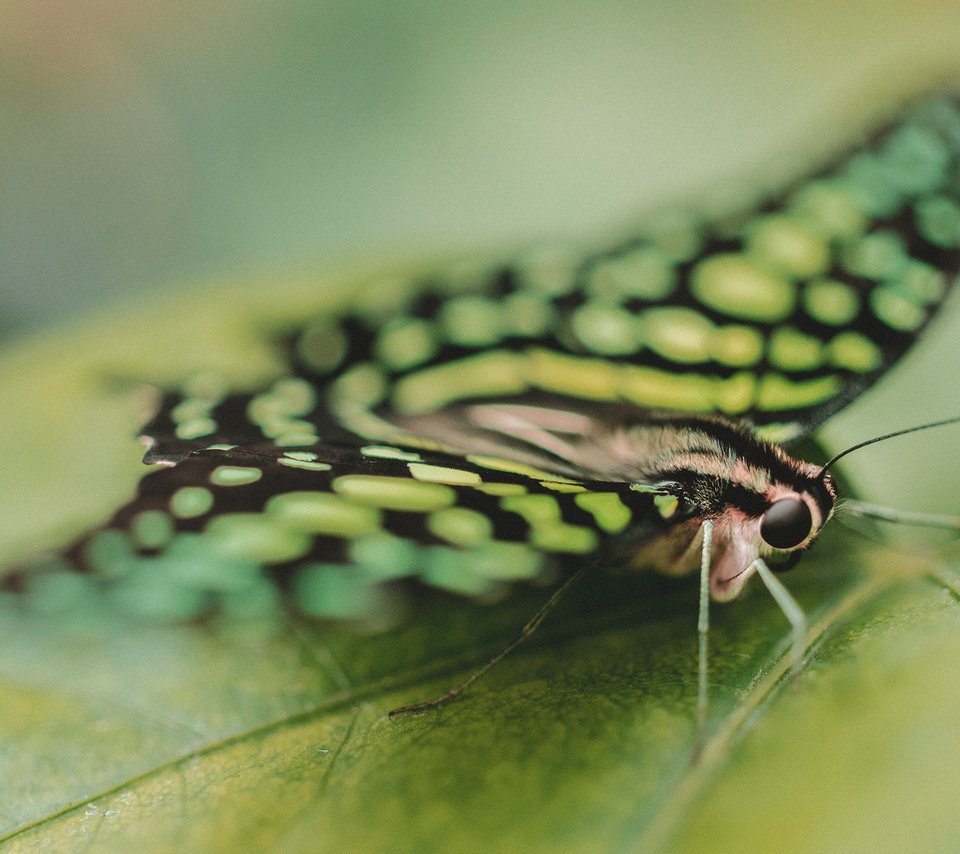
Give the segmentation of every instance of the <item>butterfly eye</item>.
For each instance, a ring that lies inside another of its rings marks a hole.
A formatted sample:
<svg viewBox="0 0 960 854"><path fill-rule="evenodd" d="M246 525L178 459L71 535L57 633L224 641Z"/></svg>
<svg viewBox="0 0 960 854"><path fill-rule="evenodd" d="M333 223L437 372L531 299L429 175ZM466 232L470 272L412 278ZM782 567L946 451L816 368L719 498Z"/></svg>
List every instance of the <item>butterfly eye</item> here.
<svg viewBox="0 0 960 854"><path fill-rule="evenodd" d="M812 527L812 517L808 505L802 500L795 498L784 498L773 503L761 517L760 533L763 540L770 546L780 549L789 549L800 545L810 534Z"/></svg>

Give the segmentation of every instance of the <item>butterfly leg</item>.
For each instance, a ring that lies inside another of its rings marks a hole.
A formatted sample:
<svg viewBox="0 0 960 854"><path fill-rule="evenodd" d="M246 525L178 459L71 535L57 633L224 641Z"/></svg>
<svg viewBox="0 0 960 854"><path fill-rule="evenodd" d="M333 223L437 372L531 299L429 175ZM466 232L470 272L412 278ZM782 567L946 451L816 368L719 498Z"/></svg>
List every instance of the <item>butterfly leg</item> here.
<svg viewBox="0 0 960 854"><path fill-rule="evenodd" d="M460 683L434 699L396 708L389 712L388 716L392 718L403 714L418 713L445 705L453 701L460 694L533 634L548 614L555 607L562 597L594 564L584 563L555 590L544 604L523 627L518 635L506 645L490 660L475 670Z"/></svg>
<svg viewBox="0 0 960 854"><path fill-rule="evenodd" d="M695 741L694 758L698 757L704 744L708 709L708 653L711 555L713 526L712 520L705 520L701 526L702 540L698 616L697 628L698 638L697 731Z"/></svg>
<svg viewBox="0 0 960 854"><path fill-rule="evenodd" d="M791 671L794 677L798 674L801 666L805 649L807 630L807 622L805 614L799 605L787 589L762 559L758 558L752 565L789 622L792 630Z"/></svg>

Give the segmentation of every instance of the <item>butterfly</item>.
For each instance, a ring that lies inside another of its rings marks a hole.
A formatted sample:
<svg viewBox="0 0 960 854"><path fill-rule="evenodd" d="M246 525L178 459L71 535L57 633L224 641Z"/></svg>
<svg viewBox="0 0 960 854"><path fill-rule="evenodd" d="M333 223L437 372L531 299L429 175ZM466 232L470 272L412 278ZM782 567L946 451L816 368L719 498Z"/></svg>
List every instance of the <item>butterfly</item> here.
<svg viewBox="0 0 960 854"><path fill-rule="evenodd" d="M595 252L538 251L499 264L467 264L407 283L372 281L345 310L312 318L278 336L285 369L266 388L238 393L205 374L163 393L143 434L149 471L132 499L106 523L40 565L41 578L79 571L119 609L185 620L214 611L255 614L283 603L304 615L329 620L364 620L391 608L390 590L412 582L480 600L494 600L515 584L562 578L563 584L498 659L535 628L565 588L589 569L606 565L652 567L671 574L700 572L701 697L705 696L708 602L734 599L753 575L761 577L793 625L795 647L803 642L804 616L774 571L788 568L811 546L837 507L838 493L828 468L851 448L824 465L797 460L786 449L864 391L908 350L942 303L960 266L960 99L942 93L910 103L897 118L812 175L742 210L711 217L666 212L650 218L634 237ZM417 710L454 699L486 666L441 698L401 710ZM24 587L31 576L7 576L6 588Z"/></svg>

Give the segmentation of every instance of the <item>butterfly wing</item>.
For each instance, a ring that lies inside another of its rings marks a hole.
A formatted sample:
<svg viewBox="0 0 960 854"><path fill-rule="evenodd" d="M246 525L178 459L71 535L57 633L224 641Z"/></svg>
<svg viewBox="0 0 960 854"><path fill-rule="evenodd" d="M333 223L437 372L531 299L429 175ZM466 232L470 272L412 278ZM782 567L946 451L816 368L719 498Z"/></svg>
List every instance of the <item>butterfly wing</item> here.
<svg viewBox="0 0 960 854"><path fill-rule="evenodd" d="M867 388L905 353L940 305L960 268L960 111L956 97L944 95L913 102L896 121L814 175L739 213L713 217L655 216L639 236L596 254L541 254L496 267L465 269L419 283L408 298L394 293L390 306L377 299L379 283L371 283L371 305L333 321L328 316L289 336L290 371L327 390L329 405L341 422L366 435L390 433L382 422L428 415L465 402L496 399L522 402L542 394L568 398L587 410L597 402L621 402L643 408L724 414L765 428L772 436L791 437L807 433Z"/></svg>

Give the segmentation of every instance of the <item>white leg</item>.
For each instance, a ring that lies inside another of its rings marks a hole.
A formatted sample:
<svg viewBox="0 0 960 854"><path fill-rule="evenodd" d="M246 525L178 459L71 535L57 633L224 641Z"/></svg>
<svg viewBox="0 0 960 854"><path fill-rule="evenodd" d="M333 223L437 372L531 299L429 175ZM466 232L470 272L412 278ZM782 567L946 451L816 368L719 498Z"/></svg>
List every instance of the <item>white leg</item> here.
<svg viewBox="0 0 960 854"><path fill-rule="evenodd" d="M708 645L711 553L713 524L711 520L705 520L701 528L702 538L698 621L697 625L698 639L698 685L697 708L697 745L701 745L705 732L708 709Z"/></svg>
<svg viewBox="0 0 960 854"><path fill-rule="evenodd" d="M792 633L791 671L794 676L799 672L805 649L807 630L807 621L805 615L799 605L787 589L762 559L758 558L753 564L759 576L791 625Z"/></svg>

